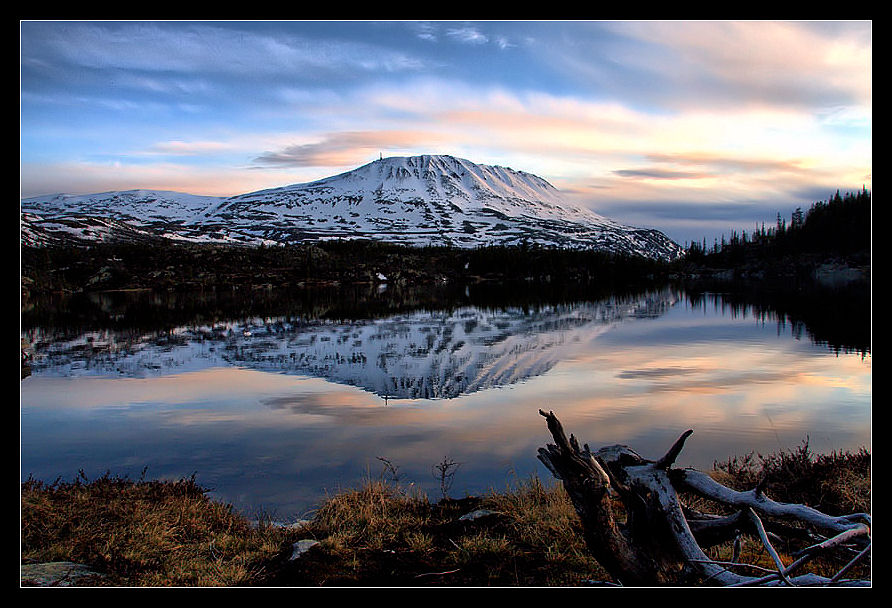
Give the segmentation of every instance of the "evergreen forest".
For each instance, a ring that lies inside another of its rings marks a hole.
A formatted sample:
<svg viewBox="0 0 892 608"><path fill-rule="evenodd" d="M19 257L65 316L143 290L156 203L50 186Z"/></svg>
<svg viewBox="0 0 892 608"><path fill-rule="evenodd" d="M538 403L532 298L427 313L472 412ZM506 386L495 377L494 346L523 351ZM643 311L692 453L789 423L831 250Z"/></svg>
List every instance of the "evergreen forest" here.
<svg viewBox="0 0 892 608"><path fill-rule="evenodd" d="M817 201L805 212L799 206L792 212L789 223L778 212L776 225L768 227L763 224L756 227L749 233L732 231L729 240L724 235L710 245L705 241L692 243L687 247L686 264L730 268L756 263L785 263L796 257L802 260L844 262L855 265L869 264L871 247L871 195L865 188L858 192L841 195L838 191L826 201Z"/></svg>

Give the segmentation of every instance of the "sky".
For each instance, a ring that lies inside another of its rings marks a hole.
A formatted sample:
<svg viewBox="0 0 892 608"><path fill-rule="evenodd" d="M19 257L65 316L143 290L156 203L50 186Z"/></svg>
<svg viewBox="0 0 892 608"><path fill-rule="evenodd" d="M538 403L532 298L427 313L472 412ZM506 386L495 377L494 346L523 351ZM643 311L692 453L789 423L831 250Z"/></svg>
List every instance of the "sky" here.
<svg viewBox="0 0 892 608"><path fill-rule="evenodd" d="M872 189L872 22L862 21L521 21L20 21L20 197L57 193L84 194L139 188L225 196L316 180L352 169L384 156L449 154L478 163L527 171L546 179L572 201L621 222L661 230L680 244L748 230L841 192Z"/></svg>

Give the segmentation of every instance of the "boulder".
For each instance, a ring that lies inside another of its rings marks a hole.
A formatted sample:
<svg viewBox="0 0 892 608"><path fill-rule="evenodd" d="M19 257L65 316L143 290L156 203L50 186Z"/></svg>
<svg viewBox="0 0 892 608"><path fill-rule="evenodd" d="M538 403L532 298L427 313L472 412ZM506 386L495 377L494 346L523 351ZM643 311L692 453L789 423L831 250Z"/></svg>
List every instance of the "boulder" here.
<svg viewBox="0 0 892 608"><path fill-rule="evenodd" d="M65 561L59 562L49 562L21 565L21 586L37 586L41 587L52 586L66 587L87 584L92 579L102 578L104 574L98 572L83 564Z"/></svg>

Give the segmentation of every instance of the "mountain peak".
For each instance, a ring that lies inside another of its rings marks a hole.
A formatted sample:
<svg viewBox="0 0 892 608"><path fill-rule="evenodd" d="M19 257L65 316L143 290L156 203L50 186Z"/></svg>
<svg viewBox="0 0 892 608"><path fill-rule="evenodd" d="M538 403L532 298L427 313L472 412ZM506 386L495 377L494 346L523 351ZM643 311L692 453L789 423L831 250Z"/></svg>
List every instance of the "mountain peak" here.
<svg viewBox="0 0 892 608"><path fill-rule="evenodd" d="M625 226L566 200L557 189L540 176L499 166L479 164L447 154L383 157L344 173L314 181L226 197L204 197L161 191L135 190L77 197L51 196L22 200L22 242L55 230L88 232L82 226L101 223L103 238L113 238L116 229L109 222L123 222L128 229L185 240L272 244L331 239L376 239L412 245L447 245L461 247L526 244L570 248L590 248L663 259L675 259L683 250L660 232ZM61 228L58 220L67 219Z"/></svg>

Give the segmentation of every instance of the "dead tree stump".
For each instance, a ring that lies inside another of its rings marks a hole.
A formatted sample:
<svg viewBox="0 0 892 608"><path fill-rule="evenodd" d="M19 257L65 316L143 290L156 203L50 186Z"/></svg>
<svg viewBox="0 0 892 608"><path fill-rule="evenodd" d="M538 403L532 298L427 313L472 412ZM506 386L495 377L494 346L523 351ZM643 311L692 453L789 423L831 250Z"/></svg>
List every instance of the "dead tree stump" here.
<svg viewBox="0 0 892 608"><path fill-rule="evenodd" d="M707 585L729 586L780 585L800 586L870 585L870 581L845 579L846 571L870 552L870 516L863 512L835 518L804 505L779 503L764 495L762 483L751 491L739 492L726 487L698 470L671 468L693 430L686 431L659 461L647 460L628 447L620 445L604 447L593 454L587 444L581 448L573 434L568 438L554 413L540 410L555 443L539 449L538 458L564 486L581 521L586 545L601 565L624 586ZM759 537L778 569L763 576L751 576L738 573L742 564L713 561L702 549L738 538L743 533ZM800 572L806 564L820 554L843 547L857 547L858 555L833 577ZM784 565L771 543L771 537L778 534L808 535L816 541L799 552L791 564ZM679 498L678 491L687 491L735 508L733 515L722 516L694 511L686 507ZM768 532L761 518L770 518L772 532Z"/></svg>

